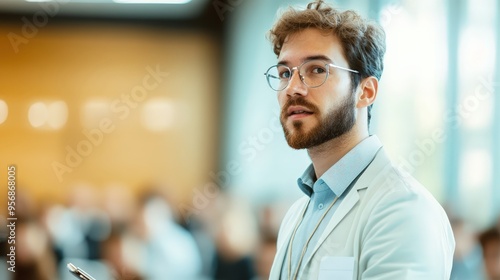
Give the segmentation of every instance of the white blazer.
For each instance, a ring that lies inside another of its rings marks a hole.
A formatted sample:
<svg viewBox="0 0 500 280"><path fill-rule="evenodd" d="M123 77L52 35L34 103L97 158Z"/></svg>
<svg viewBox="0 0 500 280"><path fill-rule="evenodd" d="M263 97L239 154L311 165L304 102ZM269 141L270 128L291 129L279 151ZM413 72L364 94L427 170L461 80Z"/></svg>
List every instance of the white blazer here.
<svg viewBox="0 0 500 280"><path fill-rule="evenodd" d="M392 164L382 148L340 204L316 244L309 244L315 248L309 258L303 260L297 279L318 279L321 261L329 256L344 257L354 257L354 265L351 279L375 280L449 280L455 244L449 220L442 207L425 188L409 175ZM283 265L289 260L285 258L291 234L300 216L310 197L305 196L294 203L288 211L282 223L278 237L277 250L269 279L279 279ZM321 269L325 269L328 263L323 263Z"/></svg>

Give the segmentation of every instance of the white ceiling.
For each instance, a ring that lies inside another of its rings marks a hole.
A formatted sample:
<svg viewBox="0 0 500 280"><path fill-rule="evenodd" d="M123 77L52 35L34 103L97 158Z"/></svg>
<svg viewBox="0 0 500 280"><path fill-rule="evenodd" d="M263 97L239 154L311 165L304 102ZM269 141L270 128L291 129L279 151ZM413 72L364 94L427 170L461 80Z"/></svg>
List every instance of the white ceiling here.
<svg viewBox="0 0 500 280"><path fill-rule="evenodd" d="M184 19L194 17L200 14L206 4L207 0L193 0L185 4L121 4L113 2L113 0L54 0L47 2L30 2L23 0L0 0L0 12L31 14L43 17L44 14L49 17L60 16L79 16L102 17L152 18L159 19ZM159 0L150 0L154 2Z"/></svg>

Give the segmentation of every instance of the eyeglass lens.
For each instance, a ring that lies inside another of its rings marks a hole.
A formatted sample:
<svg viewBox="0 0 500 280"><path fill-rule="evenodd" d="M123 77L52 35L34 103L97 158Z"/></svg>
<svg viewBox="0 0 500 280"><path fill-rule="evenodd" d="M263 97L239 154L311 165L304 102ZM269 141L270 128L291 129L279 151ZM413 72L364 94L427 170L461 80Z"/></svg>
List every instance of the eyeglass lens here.
<svg viewBox="0 0 500 280"><path fill-rule="evenodd" d="M329 68L327 63L321 60L312 60L306 62L298 67L300 77L302 81L306 86L311 87L318 87L322 85L326 80L328 76ZM292 71L289 67L284 65L278 64L268 69L266 76L270 87L275 90L281 90L285 89L288 85L292 76Z"/></svg>

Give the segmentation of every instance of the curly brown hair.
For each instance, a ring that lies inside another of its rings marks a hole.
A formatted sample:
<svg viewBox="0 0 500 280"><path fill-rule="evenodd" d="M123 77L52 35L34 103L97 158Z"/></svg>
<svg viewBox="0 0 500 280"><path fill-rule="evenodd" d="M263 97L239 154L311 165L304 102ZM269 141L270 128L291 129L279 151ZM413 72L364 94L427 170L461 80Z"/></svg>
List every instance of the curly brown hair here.
<svg viewBox="0 0 500 280"><path fill-rule="evenodd" d="M386 50L385 39L385 33L381 26L374 22L366 20L354 11L348 10L342 12L325 3L321 0L308 3L306 10L298 10L291 7L282 14L269 33L269 38L274 47L274 53L279 56L281 49L286 38L290 35L308 28L315 28L327 32L332 32L340 41L345 55L350 68L357 70L360 74L350 73L353 93L362 80L367 77L373 76L380 80L383 70L383 58ZM370 122L372 104L368 108L368 125Z"/></svg>

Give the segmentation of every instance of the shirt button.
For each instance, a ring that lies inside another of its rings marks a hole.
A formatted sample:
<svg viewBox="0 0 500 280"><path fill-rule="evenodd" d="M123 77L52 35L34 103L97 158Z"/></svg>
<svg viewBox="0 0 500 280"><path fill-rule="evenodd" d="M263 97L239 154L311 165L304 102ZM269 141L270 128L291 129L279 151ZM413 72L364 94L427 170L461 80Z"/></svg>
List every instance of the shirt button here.
<svg viewBox="0 0 500 280"><path fill-rule="evenodd" d="M323 203L321 203L318 205L318 209L321 210L322 210L324 206Z"/></svg>

